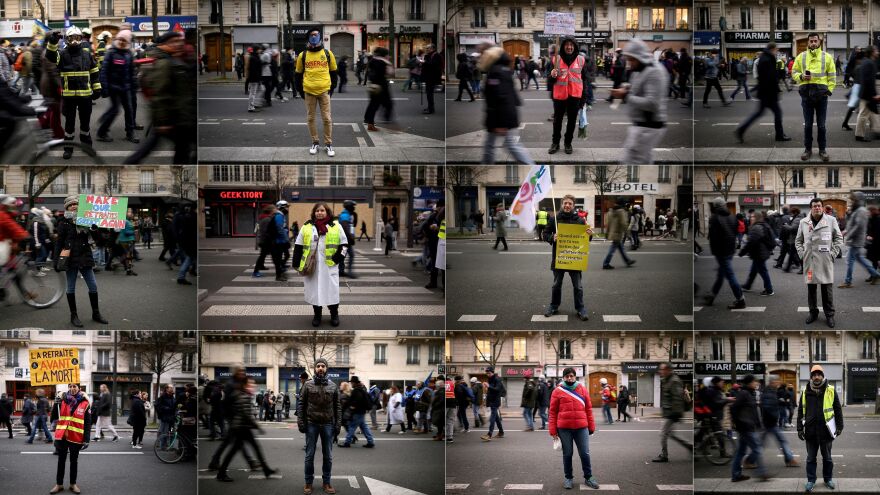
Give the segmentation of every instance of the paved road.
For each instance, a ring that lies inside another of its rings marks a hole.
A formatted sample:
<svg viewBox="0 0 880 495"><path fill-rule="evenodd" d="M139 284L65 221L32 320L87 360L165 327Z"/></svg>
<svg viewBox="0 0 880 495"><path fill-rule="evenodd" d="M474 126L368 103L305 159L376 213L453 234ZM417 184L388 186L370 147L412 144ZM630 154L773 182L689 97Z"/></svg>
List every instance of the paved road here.
<svg viewBox="0 0 880 495"><path fill-rule="evenodd" d="M486 433L487 429L472 429L470 433L457 432L451 445L446 446L446 488L449 495L470 494L521 494L525 495L542 494L560 495L568 492L561 487L564 480L561 451L552 450L552 440L547 431L524 432L522 418L504 417L505 437L484 443L479 436ZM606 425L602 423L600 409L594 409L594 415L597 420L597 431L588 439L592 471L602 490L610 490L625 494L668 493L693 493L693 465L690 453L673 441L669 445L670 463L663 464L649 462L659 453L659 432L662 424L660 419L648 419L643 422ZM573 472L576 491L582 492L592 490L583 484L583 475L577 455L575 455ZM692 424L687 421L674 426L674 433L691 443L693 437Z"/></svg>
<svg viewBox="0 0 880 495"><path fill-rule="evenodd" d="M771 330L820 329L826 328L824 316L820 314L819 320L809 325L804 324L808 315L807 300L807 290L803 275L799 275L793 270L788 273L772 268L776 255L767 263L775 294L771 296L759 296L764 284L758 276L752 286L753 292L744 294L748 307L742 310L728 310L727 305L733 302L734 298L726 281L712 307L705 306L704 295L709 293L716 277L717 264L704 243L704 252L694 264L694 282L699 288L694 303L695 328L699 330L758 330L762 329ZM844 279L846 267L845 258L834 260L835 282L833 290L836 313L835 318L837 327L854 330L873 329L877 324L877 315L880 310L880 285L872 286L864 282L868 275L863 267L854 266L853 289L837 289ZM750 269L751 260L746 257L734 257L733 267L739 283L744 285ZM821 314L821 295L818 302Z"/></svg>
<svg viewBox="0 0 880 495"><path fill-rule="evenodd" d="M551 294L552 275L549 269L552 248L546 243L535 241L509 241L510 251L493 250L494 237L488 233L483 240L449 240L447 255L452 268L447 271L448 284L452 289L447 298L448 330L553 329L647 329L688 330L692 329L691 268L690 244L671 241L644 241L641 250L627 253L638 263L627 269L618 253L612 261L615 270L602 270L602 261L608 250L608 243L595 240L589 245L592 253L588 270L583 280L584 298L590 318L586 323L577 318L572 302L572 290L568 276L563 284L562 301L559 314L549 318L542 316Z"/></svg>
<svg viewBox="0 0 880 495"><path fill-rule="evenodd" d="M252 249L240 248L227 251L200 251L200 300L199 304L200 328L225 329L311 329L312 308L303 301L303 282L301 276L292 271L288 272L289 281L285 283L274 281L274 269L270 259L266 259L267 270L260 279L252 276L258 253ZM393 329L440 330L444 328L445 314L445 299L442 290L424 288L429 279L422 269L412 266L416 253L396 253L390 258L384 257L384 251L373 251L364 243L356 250L355 267L357 279L341 278L340 283L340 330ZM324 326L330 329L328 309L324 308Z"/></svg>
<svg viewBox="0 0 880 495"><path fill-rule="evenodd" d="M440 495L444 494L443 477L444 468L442 443L433 441L426 435L387 433L383 432L374 434L376 447L371 450L362 448L365 439L359 434L360 441L347 449L333 448L333 465L331 481L338 493L348 495ZM202 429L201 448L199 459L198 485L200 492L221 495L231 495L245 492L269 495L288 495L301 492L304 481L304 435L299 433L295 423L261 423L266 435L257 436L258 445L263 451L268 465L280 471L267 480L261 472L250 472L244 459L240 454L234 457L230 466L229 475L236 480L230 484L214 480L217 473L206 469L220 442L207 441L207 432ZM321 451L319 445L315 460L315 493L321 493Z"/></svg>
<svg viewBox="0 0 880 495"><path fill-rule="evenodd" d="M546 82L542 80L540 91L533 88L519 92L523 105L519 109L521 123L519 141L529 152L531 157L539 163L617 163L620 157L620 150L630 123L625 104L613 111L605 100L611 85L604 77L599 79L595 96L596 101L588 113L588 139L578 139L575 133L574 152L570 155L560 152L550 156L547 152L552 140L552 122L547 120L552 113L552 103L546 90ZM448 114L447 125L447 160L451 163L481 163L485 134L485 103L481 100L468 102L466 93L462 102L455 102L458 92L458 83L447 86L446 101ZM691 163L693 156L693 119L692 110L669 98L668 105L668 129L660 148L655 151L655 162L660 163ZM496 163L514 163L507 152L500 149L496 152Z"/></svg>
<svg viewBox="0 0 880 495"><path fill-rule="evenodd" d="M154 454L152 448L156 438L155 431L146 431L144 438L144 448L139 451L130 447L131 432L121 432L119 442L101 441L91 443L88 449L80 453L78 465L78 484L83 493L108 495L123 492L129 495L153 495L159 493L172 493L186 495L196 495L196 467L194 461L182 461L176 464L163 464ZM32 445L25 444L25 437L17 436L13 439L8 439L5 430L0 435L0 471L5 493L47 493L55 483L55 475L58 458L52 455L53 446L36 440ZM69 481L69 463L68 459L65 476L65 491Z"/></svg>
<svg viewBox="0 0 880 495"><path fill-rule="evenodd" d="M781 95L781 105L783 116L783 128L793 141L776 143L772 112L767 111L746 133L744 145L738 144L733 131L757 108L757 100L747 101L741 91L731 106L723 107L715 90L711 93L709 101L710 109L704 109L701 105L703 89L699 86L696 93L697 101L694 110L694 136L695 158L697 163L709 163L800 162L800 156L804 148L804 121L800 98L795 88L790 92L784 91ZM833 163L875 163L880 140L874 140L868 143L855 141L854 132L842 129L842 122L845 115L848 90L839 85L828 102L828 115L826 120L829 156ZM810 163L819 162L818 152L817 131L814 123L813 136L813 154ZM729 97L735 87L724 86L725 100ZM855 115L850 120L850 126L855 128Z"/></svg>
<svg viewBox="0 0 880 495"><path fill-rule="evenodd" d="M105 164L120 164L141 145L125 141L124 112L120 109L119 114L110 128L109 136L114 140L110 143L97 141L97 133L99 126L99 119L110 106L110 98L101 98L92 108L90 127L94 148ZM174 153L173 144L168 140L160 140L159 144L145 162L152 164L171 164ZM50 157L43 161L46 165L50 163L70 165L94 163L80 152L74 151L73 157L69 160L63 160L62 156L63 150L59 149L50 153ZM137 101L137 123L148 127L150 123L150 113L149 106L142 94L138 92ZM42 107L44 102L41 96L35 94L30 106L38 108ZM135 137L144 142L147 130L135 130ZM80 133L79 117L77 117L76 138L78 142ZM62 116L62 127L64 121Z"/></svg>
<svg viewBox="0 0 880 495"><path fill-rule="evenodd" d="M745 493L804 492L803 486L806 482L806 445L799 440L795 429L784 430L785 438L801 467L785 467L782 451L775 439L767 438L763 455L771 481L763 482L748 480L736 483L730 482L731 466L714 466L700 459L694 464L695 487L697 493ZM838 487L833 492L822 484L820 458L818 467L819 481L813 493L877 493L880 488L880 480L877 469L880 462L880 453L877 449L877 441L880 436L880 421L852 419L845 421L844 433L832 443L832 459L834 463L834 478ZM744 474L755 474L747 469Z"/></svg>
<svg viewBox="0 0 880 495"><path fill-rule="evenodd" d="M442 94L435 94L437 112L432 115L423 115L419 91L400 92L401 83L393 84L392 94L397 122L394 126L377 122L380 132L368 132L363 118L369 98L364 86L348 85L344 93L335 93L332 99L333 141L336 154L333 158L328 157L323 149L315 157L309 154L311 139L308 132L305 105L300 98L282 102L274 98L273 105L257 113L247 113L247 97L244 93L243 84L204 84L199 87L199 160L204 163L234 162L289 163L346 163L351 164L374 163L441 163L444 158L443 148L445 115ZM318 133L323 137L323 125L318 115ZM284 92L288 99L291 92Z"/></svg>
<svg viewBox="0 0 880 495"><path fill-rule="evenodd" d="M139 276L127 276L121 268L112 273L102 271L96 274L101 314L111 323L104 325L92 321L87 289L83 281L78 279L76 294L78 314L86 329L113 329L125 330L136 329L191 330L196 328L197 316L195 309L197 298L196 285L187 286L176 284L178 270L170 271L164 263L156 260L161 249L145 249L141 244L138 248L143 260L134 264L134 270ZM22 304L1 307L0 315L0 328L70 329L68 304L64 295L61 300L49 308L38 310ZM187 276L194 285L197 281L191 276Z"/></svg>

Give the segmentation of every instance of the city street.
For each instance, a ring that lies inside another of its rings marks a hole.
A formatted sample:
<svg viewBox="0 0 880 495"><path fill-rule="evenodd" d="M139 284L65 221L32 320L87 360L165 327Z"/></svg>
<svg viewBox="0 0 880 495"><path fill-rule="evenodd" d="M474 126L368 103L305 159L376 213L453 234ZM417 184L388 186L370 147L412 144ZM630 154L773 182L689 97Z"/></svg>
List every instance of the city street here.
<svg viewBox="0 0 880 495"><path fill-rule="evenodd" d="M194 462L184 460L175 464L164 464L154 455L153 448L156 438L156 429L145 431L142 449L131 449L131 431L117 427L121 437L118 442L110 442L111 435L98 442L92 441L88 449L79 454L77 485L85 494L108 495L123 492L129 495L167 493L196 495ZM47 493L55 483L55 475L58 458L52 455L53 446L38 440L42 436L38 434L33 444L25 444L24 428L19 426L14 439L8 439L5 429L0 436L0 476L3 480L4 493ZM68 459L65 474L65 491L69 481L69 463ZM124 418L119 418L119 424L124 426Z"/></svg>
<svg viewBox="0 0 880 495"><path fill-rule="evenodd" d="M399 426L390 433L372 431L377 446L370 451L361 447L365 442L363 435L358 433L359 441L350 448L342 449L334 447L331 483L340 495L441 495L445 492L442 483L444 469L443 455L444 449L443 442L432 441L430 435L398 434ZM266 434L255 436L269 466L279 472L267 480L261 471L251 472L243 456L239 453L233 458L228 473L236 482L224 483L215 480L216 472L207 469L213 454L220 445L219 441L208 441L207 430L201 429L198 479L200 491L219 495L231 495L245 492L266 495L288 495L292 493L301 493L304 482L304 453L305 437L298 430L295 422L259 422ZM315 459L315 493L321 493L321 447L319 443ZM379 414L379 423L384 425L384 414Z"/></svg>
<svg viewBox="0 0 880 495"><path fill-rule="evenodd" d="M143 330L153 329L172 330L195 329L197 320L194 308L196 301L196 279L190 275L186 277L195 285L189 286L176 284L178 270L169 270L165 264L156 260L162 248L160 244L149 250L142 245L136 246L143 260L134 264L134 270L139 276L126 276L125 271L116 262L117 269L112 273L103 271L96 273L101 314L109 321L109 325L103 325L92 321L87 287L82 279L77 281L76 290L78 315L86 329ZM22 303L4 307L0 319L0 328L70 329L70 313L65 295L57 303L47 309L35 309Z"/></svg>
<svg viewBox="0 0 880 495"><path fill-rule="evenodd" d="M766 438L763 458L772 479L767 482L749 480L731 483L731 465L715 466L698 459L694 465L695 493L803 493L806 481L806 446L798 439L796 429L784 430L784 435L801 466L785 468L782 452L774 438ZM821 454L819 459L818 478L814 493L877 493L880 488L880 479L877 472L879 455L877 448L877 441L880 434L880 422L875 419L846 419L843 434L832 443L832 457L834 464L834 479L838 488L832 491L822 483L821 468ZM754 476L754 472L745 469L744 474Z"/></svg>
<svg viewBox="0 0 880 495"><path fill-rule="evenodd" d="M400 92L403 81L395 80L392 85L395 123L381 123L382 112L377 117L378 132L367 132L364 115L369 99L366 87L350 83L346 85L344 93L335 92L332 98L333 143L336 155L330 159L323 148L315 157L309 154L310 138L307 127L306 109L303 100L298 98L282 102L273 97L272 107L263 107L259 113L247 113L248 96L244 93L244 83L204 84L199 85L199 160L203 163L343 163L352 164L375 163L442 163L444 156L444 133L443 124L445 117L442 94L435 94L436 113L432 115L421 114L426 105L423 95L418 91ZM318 131L323 146L323 126L319 112L317 118ZM285 98L291 98L292 92L284 92ZM349 80L356 82L352 73Z"/></svg>
<svg viewBox="0 0 880 495"><path fill-rule="evenodd" d="M804 324L808 314L806 285L803 275L798 275L795 269L788 273L772 267L778 254L778 249L767 264L775 295L769 296L759 296L764 287L759 275L748 292L744 293L747 308L739 310L729 310L726 306L735 300L726 280L712 306L706 306L704 296L709 294L716 277L717 265L714 257L709 254L708 241L700 240L705 250L694 264L694 280L697 290L694 300L695 328L706 330L765 330L820 329L827 328L821 306L821 296L819 296L819 320L809 325ZM835 281L833 288L836 326L850 330L875 329L877 324L877 314L880 310L878 299L880 295L880 286L872 286L864 281L868 275L864 268L858 265L854 266L853 289L836 288L844 281L846 270L845 252L844 259L835 259L834 268ZM744 284L750 270L751 259L737 256L733 260L733 268L740 285Z"/></svg>
<svg viewBox="0 0 880 495"><path fill-rule="evenodd" d="M573 144L574 152L570 155L560 152L550 156L547 151L552 141L553 123L548 120L553 111L550 96L546 89L546 80L541 79L541 90L535 90L534 85L528 90L518 92L523 104L518 109L521 122L519 140L536 162L556 164L565 163L575 164L596 163L613 164L619 161L627 130L631 123L626 105L622 105L614 111L606 100L612 83L603 77L598 77L595 101L588 113L588 139L577 139L577 128ZM454 101L458 94L458 85L456 80L447 85L446 100L448 116L446 127L447 137L447 163L478 164L482 163L482 150L485 139L485 102L480 99L471 103L466 92L460 102ZM691 109L670 98L667 103L668 120L667 132L655 154L655 163L662 164L692 163L693 116ZM496 164L515 163L508 151L499 148L496 152Z"/></svg>
<svg viewBox="0 0 880 495"><path fill-rule="evenodd" d="M486 442L479 439L488 429L472 429L467 434L456 431L453 444L446 446L447 467L446 488L448 494L545 494L560 495L569 491L563 489L562 450L552 450L552 439L547 431L523 432L524 420L509 408L503 419L505 437ZM659 453L661 418L649 418L641 422L604 425L600 408L593 408L597 431L589 439L589 450L593 474L600 486L600 491L609 490L625 494L667 493L690 494L693 489L693 466L690 453L673 441L669 442L669 463L663 464L650 462ZM583 473L576 453L573 464L575 490L581 493L592 490L583 484ZM693 438L692 421L686 420L673 427L674 434L691 442ZM540 416L536 420L536 428L540 427Z"/></svg>
<svg viewBox="0 0 880 495"><path fill-rule="evenodd" d="M727 163L736 164L801 162L800 156L804 149L804 121L800 97L795 86L791 83L792 91L788 93L782 85L780 105L782 110L784 132L793 140L786 142L776 142L772 114L769 110L745 132L745 144L739 144L734 133L736 127L758 108L757 100L746 101L742 90L730 107L723 107L714 89L709 98L710 109L703 109L702 102L705 84L698 84L695 93L694 116L694 152L695 162L716 164ZM859 163L875 163L880 141L862 142L855 141L854 131L846 131L841 126L846 113L848 89L839 83L828 103L828 113L826 121L827 137L827 148L831 162L840 164ZM813 137L813 156L809 163L821 162L818 156L817 130L814 122ZM737 85L722 84L726 101ZM850 125L854 130L857 113L850 118ZM750 77L749 84L754 84Z"/></svg>
<svg viewBox="0 0 880 495"><path fill-rule="evenodd" d="M294 271L288 270L289 282L283 283L274 281L274 268L269 257L266 261L267 269L259 279L252 276L258 253L253 247L253 239L248 239L250 247L239 247L243 244L234 239L214 239L212 245L228 245L226 249L200 250L199 324L201 329L311 329L312 307L304 302L302 277ZM445 297L442 289L425 289L429 276L411 263L421 250L404 253L394 252L392 258L384 258L384 251L373 251L370 243L357 244L354 268L356 279L340 278L340 330L398 329L439 330L444 329L445 313ZM324 307L322 328L331 328L329 311Z"/></svg>
<svg viewBox="0 0 880 495"><path fill-rule="evenodd" d="M611 264L616 270L602 270L602 262L608 250L609 243L595 239L590 245L591 254L587 272L583 279L584 301L589 312L589 321L583 322L575 314L570 278L566 276L562 288L562 302L558 314L548 318L542 316L550 298L553 278L550 268L552 247L546 242L509 240L510 251L492 250L495 240L494 235L488 231L482 239L453 239L449 241L448 260L452 267L448 272L449 286L455 288L447 300L449 330L584 329L630 329L683 330L692 328L691 297L691 244L672 241L644 241L640 250L626 253L638 262L628 269L617 252Z"/></svg>
<svg viewBox="0 0 880 495"><path fill-rule="evenodd" d="M145 134L149 128L150 122L150 113L149 106L142 93L137 94L137 123L144 126L145 130L135 130L135 137L140 140L141 144L135 144L125 140L125 133L124 112L120 109L119 113L110 128L109 135L114 141L109 143L97 141L97 133L99 126L99 117L111 106L109 98L100 98L92 108L90 129L93 142L92 146L96 151L105 164L120 164L129 156L136 151L146 138ZM152 164L171 164L174 153L173 144L170 140L162 139L154 150L144 162ZM74 156L69 160L62 160L63 149L57 149L50 152L51 163L68 165L89 164L94 163L81 152L74 150ZM31 107L43 107L43 97L34 93ZM79 117L77 117L76 135L75 140L79 143ZM60 125L64 125L63 117Z"/></svg>

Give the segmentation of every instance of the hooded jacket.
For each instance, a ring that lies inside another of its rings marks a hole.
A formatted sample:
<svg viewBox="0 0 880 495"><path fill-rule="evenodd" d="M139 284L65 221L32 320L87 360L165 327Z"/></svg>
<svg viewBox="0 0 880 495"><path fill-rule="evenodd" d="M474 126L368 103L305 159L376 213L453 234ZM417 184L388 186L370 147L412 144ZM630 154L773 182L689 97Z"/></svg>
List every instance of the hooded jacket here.
<svg viewBox="0 0 880 495"><path fill-rule="evenodd" d="M631 121L638 125L645 127L663 127L667 121L667 98L668 74L664 67L655 61L651 52L642 40L634 39L628 43L623 51L624 55L638 60L642 65L641 69L631 71L629 79L631 87L624 101L627 105Z"/></svg>
<svg viewBox="0 0 880 495"><path fill-rule="evenodd" d="M486 84L484 90L484 96L486 103L486 115L485 124L487 129L509 129L518 128L520 124L518 108L522 103L514 86L513 77L513 72L510 66L510 59L506 52L500 47L495 46L484 50L478 62L479 69L486 74Z"/></svg>
<svg viewBox="0 0 880 495"><path fill-rule="evenodd" d="M709 221L709 231L708 235L712 254L717 257L721 257L732 256L735 251L735 236L737 227L736 220L724 206L720 208L714 208Z"/></svg>
<svg viewBox="0 0 880 495"><path fill-rule="evenodd" d="M569 67L580 54L577 42L574 37L567 36L562 39L560 44L560 48L557 55L551 56L551 70L558 67L560 58ZM586 104L588 93L588 86L590 78L586 57L584 57L584 64L581 71L581 79L583 82L583 90L580 99L579 105L582 106ZM567 43L571 43L575 46L572 54L566 54L564 48ZM547 81L548 88L553 88L556 82L556 78L548 76Z"/></svg>

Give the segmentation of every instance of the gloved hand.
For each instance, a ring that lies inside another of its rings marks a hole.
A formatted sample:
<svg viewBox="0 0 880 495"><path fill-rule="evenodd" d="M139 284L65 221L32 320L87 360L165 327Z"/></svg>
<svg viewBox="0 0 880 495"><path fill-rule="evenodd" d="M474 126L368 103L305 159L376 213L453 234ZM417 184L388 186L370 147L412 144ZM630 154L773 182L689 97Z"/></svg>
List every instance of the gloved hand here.
<svg viewBox="0 0 880 495"><path fill-rule="evenodd" d="M80 451L84 451L84 450L88 449L89 445L90 445L89 442L86 442L82 444Z"/></svg>
<svg viewBox="0 0 880 495"><path fill-rule="evenodd" d="M799 440L804 441L805 439L804 431L799 429L797 433Z"/></svg>
<svg viewBox="0 0 880 495"><path fill-rule="evenodd" d="M306 433L307 429L305 425L305 424L300 423L299 425L298 423L298 429L300 433Z"/></svg>
<svg viewBox="0 0 880 495"><path fill-rule="evenodd" d="M100 92L94 91L93 90L91 97L92 101L100 99L102 96Z"/></svg>
<svg viewBox="0 0 880 495"><path fill-rule="evenodd" d="M839 437L842 433L843 429L842 428L838 428L835 433L835 437Z"/></svg>
<svg viewBox="0 0 880 495"><path fill-rule="evenodd" d="M345 258L340 252L336 252L332 257L331 260L338 265L340 265L344 262Z"/></svg>

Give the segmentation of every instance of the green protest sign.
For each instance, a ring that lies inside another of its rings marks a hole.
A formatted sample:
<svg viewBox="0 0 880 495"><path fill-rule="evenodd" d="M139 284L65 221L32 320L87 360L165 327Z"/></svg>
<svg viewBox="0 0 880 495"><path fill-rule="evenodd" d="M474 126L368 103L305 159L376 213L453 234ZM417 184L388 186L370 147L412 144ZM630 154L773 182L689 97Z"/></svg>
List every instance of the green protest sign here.
<svg viewBox="0 0 880 495"><path fill-rule="evenodd" d="M583 271L587 270L589 254L589 237L586 232L586 226L578 224L557 224L556 256L555 265L556 269Z"/></svg>
<svg viewBox="0 0 880 495"><path fill-rule="evenodd" d="M76 221L76 225L81 226L89 226L94 225L99 228L116 229L123 229L125 226L128 202L128 197L122 197L104 196L89 194L80 194Z"/></svg>

